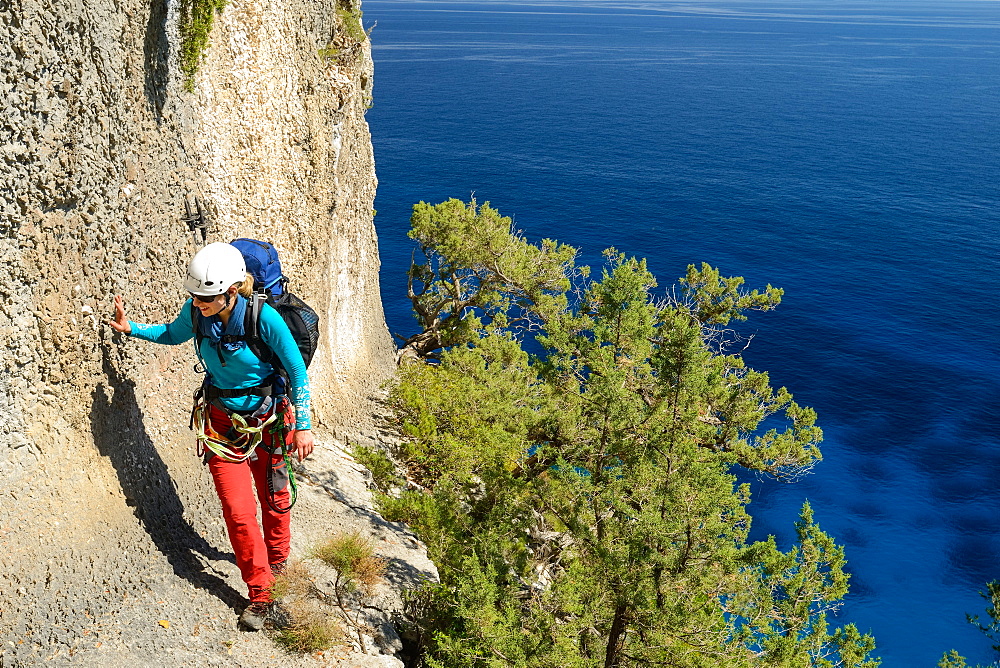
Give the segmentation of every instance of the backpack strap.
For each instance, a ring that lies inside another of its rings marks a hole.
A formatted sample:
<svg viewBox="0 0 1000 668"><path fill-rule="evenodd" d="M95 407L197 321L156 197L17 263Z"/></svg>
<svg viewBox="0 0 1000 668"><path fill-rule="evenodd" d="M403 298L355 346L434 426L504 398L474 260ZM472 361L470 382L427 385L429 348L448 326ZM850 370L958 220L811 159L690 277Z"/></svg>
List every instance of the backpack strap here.
<svg viewBox="0 0 1000 668"><path fill-rule="evenodd" d="M195 349L196 355L203 369L206 369L201 352L201 343L205 337L201 332L198 319L202 317L200 312L192 300L191 307L191 316L194 336L195 338ZM227 363L222 359L220 351L220 361L224 367Z"/></svg>
<svg viewBox="0 0 1000 668"><path fill-rule="evenodd" d="M195 346L196 354L204 369L204 361L201 354L201 344L205 337L202 333L199 325L201 314L199 310L192 301L191 307L192 311L192 325L195 338ZM222 353L222 343L233 343L244 339L247 337L238 337L230 335L224 335L220 337L220 345L215 346L216 350L221 366L226 367L227 365Z"/></svg>
<svg viewBox="0 0 1000 668"><path fill-rule="evenodd" d="M260 332L260 319L263 306L267 300L267 294L255 291L246 310L244 324L245 340L250 349L262 362L271 363L274 357L274 352L263 339Z"/></svg>
<svg viewBox="0 0 1000 668"><path fill-rule="evenodd" d="M262 338L260 331L260 319L263 307L269 297L264 293L255 291L250 299L244 315L244 336L224 335L220 337L220 343L233 343L239 341L245 341L250 350L263 362L273 365L276 357L273 351ZM201 354L201 344L204 338L199 325L200 311L192 304L192 322L195 339L195 347L197 356L204 366ZM222 355L221 345L216 347L221 365L225 367L226 363Z"/></svg>

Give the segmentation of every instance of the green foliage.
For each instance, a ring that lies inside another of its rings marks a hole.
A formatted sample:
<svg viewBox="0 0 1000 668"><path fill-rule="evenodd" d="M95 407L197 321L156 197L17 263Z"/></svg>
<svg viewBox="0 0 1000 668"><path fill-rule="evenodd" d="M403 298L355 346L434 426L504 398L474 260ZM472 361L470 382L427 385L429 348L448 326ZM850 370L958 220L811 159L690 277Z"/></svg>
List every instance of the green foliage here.
<svg viewBox="0 0 1000 668"><path fill-rule="evenodd" d="M1000 653L1000 580L995 580L987 583L985 592L978 592L988 602L986 613L990 620L986 623L982 623L980 615L966 614L967 620L985 634L994 643L991 648ZM949 650L938 663L939 668L967 668L966 660L955 650ZM995 667L996 663L990 665Z"/></svg>
<svg viewBox="0 0 1000 668"><path fill-rule="evenodd" d="M341 66L348 66L358 63L363 52L362 46L369 39L369 35L373 26L366 31L363 26L363 14L357 4L351 0L340 0L335 10L337 29L332 37L332 41L318 51L319 57L325 60L332 61Z"/></svg>
<svg viewBox="0 0 1000 668"><path fill-rule="evenodd" d="M569 289L577 250L547 239L537 246L529 243L512 228L512 221L485 203L480 207L474 199L468 204L453 198L436 206L421 202L414 206L409 236L417 241L423 260L412 262L409 274L408 293L422 331L403 342L403 354L426 359L442 348L478 339L477 331L486 323L498 329L513 328L528 329L537 326L540 316L565 307L565 292Z"/></svg>
<svg viewBox="0 0 1000 668"><path fill-rule="evenodd" d="M194 91L194 78L199 68L201 59L208 44L216 13L222 11L228 0L180 0L180 65L184 78L184 89L189 92ZM342 0L335 9L339 31L334 44L330 44L318 50L318 55L324 59L354 58L359 52L357 48L368 39L369 32L363 28L363 13L351 0Z"/></svg>
<svg viewBox="0 0 1000 668"><path fill-rule="evenodd" d="M380 491L386 492L392 487L401 485L404 481L396 472L396 467L392 460L383 452L377 449L356 444L351 453L355 460L367 468L372 475L373 481Z"/></svg>
<svg viewBox="0 0 1000 668"><path fill-rule="evenodd" d="M986 612L989 618L989 622L985 624L981 623L979 615L967 615L967 620L974 625L995 643L992 648L1000 653L1000 580L995 580L986 584L987 592L980 592L980 595L989 603Z"/></svg>
<svg viewBox="0 0 1000 668"><path fill-rule="evenodd" d="M690 264L686 276L679 281L697 319L702 323L726 325L731 319L746 320L745 310L769 311L779 305L783 290L767 285L763 293L755 289L748 293L740 289L746 281L741 277L721 277L719 271L704 263L700 270Z"/></svg>
<svg viewBox="0 0 1000 668"><path fill-rule="evenodd" d="M339 57L343 50L340 48L330 45L319 49L318 49L317 53L319 57L325 60L335 59Z"/></svg>
<svg viewBox="0 0 1000 668"><path fill-rule="evenodd" d="M814 411L796 404L786 389L771 389L767 375L747 368L739 356L727 353L724 325L751 310L769 310L780 301L781 290L745 291L741 279L721 277L712 267L689 268L677 299L656 299L656 282L643 261L609 249L599 280L575 265L576 250L549 240L533 246L511 229L511 221L488 206L451 200L440 205L416 204L411 222L424 259L410 268L410 295L424 332L415 338L417 357L434 357L438 363L404 365L391 398L409 441L405 456L426 492L410 491L381 501L385 516L409 522L429 547L442 582L412 598L416 618L424 620L425 665L442 667L743 666L872 668L874 641L851 625L830 630L826 616L848 592L843 550L817 526L810 506L803 507L796 546L783 553L772 540L747 544L749 491L730 471L735 465L786 480L806 472L820 457ZM521 343L532 336L542 354L529 355Z"/></svg>
<svg viewBox="0 0 1000 668"><path fill-rule="evenodd" d="M366 603L364 599L373 597L376 585L382 581L387 565L386 561L375 556L373 546L370 541L357 532L333 535L324 542L312 548L307 555L311 558L318 559L336 570L336 576L334 580L332 601L338 610L343 621L356 632L356 640L365 652L364 634L368 630L362 618L361 607ZM351 594L360 599L351 604L349 598ZM330 597L323 596L324 600L331 601Z"/></svg>
<svg viewBox="0 0 1000 668"><path fill-rule="evenodd" d="M744 554L746 587L729 600L728 611L744 620L741 632L767 660L768 665L793 667L803 665L831 668L836 665L877 666L879 662L865 659L875 648L872 637L861 635L852 623L836 631L832 636L828 633L826 615L848 592L848 575L842 571L846 563L842 549L816 525L810 505L806 502L796 527L798 542L787 554L778 550L772 539L749 546ZM829 655L838 656L843 664L830 661Z"/></svg>
<svg viewBox="0 0 1000 668"><path fill-rule="evenodd" d="M208 44L209 37L213 24L215 14L223 9L226 4L226 0L182 0L180 7L180 34L181 38L180 53L180 64L184 79L185 90L192 92L194 85L194 77L198 69L201 57Z"/></svg>
<svg viewBox="0 0 1000 668"><path fill-rule="evenodd" d="M368 35L364 29L362 21L363 13L359 8L352 6L338 6L336 10L336 14L339 26L348 39L357 44L362 43L368 39Z"/></svg>
<svg viewBox="0 0 1000 668"><path fill-rule="evenodd" d="M343 585L346 592L358 587L369 592L381 578L385 570L386 562L374 556L374 549L370 541L356 533L336 534L310 550L309 556L322 561L337 571L337 586Z"/></svg>
<svg viewBox="0 0 1000 668"><path fill-rule="evenodd" d="M951 650L945 654L937 664L938 668L967 668L967 664L965 658L958 654L956 650Z"/></svg>

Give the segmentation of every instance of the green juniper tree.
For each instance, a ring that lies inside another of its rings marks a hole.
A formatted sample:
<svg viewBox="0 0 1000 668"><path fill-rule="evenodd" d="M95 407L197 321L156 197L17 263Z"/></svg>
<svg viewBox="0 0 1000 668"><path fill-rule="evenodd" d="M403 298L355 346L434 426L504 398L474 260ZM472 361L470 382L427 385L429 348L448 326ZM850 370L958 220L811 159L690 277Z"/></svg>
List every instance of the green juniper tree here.
<svg viewBox="0 0 1000 668"><path fill-rule="evenodd" d="M985 592L979 592L981 597L987 601L988 605L986 611L989 621L984 624L979 615L966 614L967 621L975 626L993 642L992 649L1000 653L1000 580L994 580L987 583ZM944 654L938 664L939 668L967 668L966 659L955 650L950 650ZM995 666L999 664L995 662L989 666Z"/></svg>
<svg viewBox="0 0 1000 668"><path fill-rule="evenodd" d="M401 348L401 358L433 358L439 349L475 340L482 326L480 315L486 314L499 330L507 326L529 329L537 323L538 310L556 310L565 307L565 293L569 289L576 249L547 240L537 246L512 233L511 220L502 216L487 203L479 207L474 199L468 205L454 198L437 206L420 202L414 206L409 236L417 242L424 261L413 261L409 272L408 293L422 331L405 340Z"/></svg>
<svg viewBox="0 0 1000 668"><path fill-rule="evenodd" d="M451 200L440 205L415 205L412 232L426 260L410 268L410 296L423 331L406 342L408 357L435 362L403 365L392 399L408 439L404 456L423 489L381 499L388 517L408 521L427 543L441 574L441 584L421 591L413 602L424 630L424 665L443 668L683 666L874 667L874 641L851 625L831 630L826 615L848 591L843 551L819 528L808 505L803 508L794 548L783 553L772 540L747 543L749 486L736 484L735 465L780 478L795 478L820 459L814 411L796 404L788 390L771 388L767 374L747 368L739 355L727 353L728 324L753 310L771 310L781 301L779 289L745 290L742 279L722 277L712 266L691 267L670 298L658 298L646 262L609 249L599 280L575 264L576 250L549 240L530 245L491 207ZM762 434L757 429L766 418L774 427ZM532 339L533 355L521 345Z"/></svg>

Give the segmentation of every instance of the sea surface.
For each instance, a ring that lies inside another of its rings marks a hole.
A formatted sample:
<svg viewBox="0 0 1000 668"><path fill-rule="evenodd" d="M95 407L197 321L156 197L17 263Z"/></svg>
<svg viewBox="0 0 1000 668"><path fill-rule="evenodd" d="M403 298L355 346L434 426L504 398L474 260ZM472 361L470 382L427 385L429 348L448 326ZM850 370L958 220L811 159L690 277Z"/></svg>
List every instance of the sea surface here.
<svg viewBox="0 0 1000 668"><path fill-rule="evenodd" d="M581 248L583 262L597 265L606 246L647 258L664 291L693 263L708 262L756 287L769 283L786 289L783 304L773 313L753 314L742 331L755 335L744 357L817 411L825 432L824 461L803 481L789 485L752 478L754 538L772 534L787 548L799 509L808 498L822 527L846 547L852 587L835 623L853 622L876 636L884 667L934 666L945 650L956 648L974 663L995 660L988 639L966 622L965 615L986 610L978 592L1000 575L1000 323L1000 3L959 1L777 2L726 0L687 2L566 0L528 3L365 0L364 25L371 26L376 70L374 106L368 113L380 182L375 207L382 262L381 288L390 330L407 336L416 329L405 294L405 273L413 246L406 236L411 204L454 197L491 202L533 241L549 236Z"/></svg>

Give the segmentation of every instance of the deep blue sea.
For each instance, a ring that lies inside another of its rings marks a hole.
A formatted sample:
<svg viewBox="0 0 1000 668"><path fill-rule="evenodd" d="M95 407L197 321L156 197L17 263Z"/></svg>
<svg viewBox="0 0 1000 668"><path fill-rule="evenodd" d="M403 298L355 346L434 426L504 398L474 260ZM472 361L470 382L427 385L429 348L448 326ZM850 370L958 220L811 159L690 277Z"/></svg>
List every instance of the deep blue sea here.
<svg viewBox="0 0 1000 668"><path fill-rule="evenodd" d="M836 619L875 633L884 667L931 667L951 647L975 663L995 660L989 641L965 621L965 613L984 612L977 592L1000 575L1000 323L1000 2L920 1L823 2L567 0L529 3L365 0L365 25L378 21L372 35L376 68L374 106L369 113L379 180L376 221L382 260L381 288L391 331L414 333L404 281L412 247L406 235L412 203L475 196L496 206L533 240L548 236L581 248L584 262L596 265L609 245L646 258L665 290L693 263L708 262L759 287L769 282L787 291L777 312L753 315L743 330L755 335L744 357L819 412L825 461L796 485L753 479L754 537L772 534L787 548L800 505L808 498L822 527L846 546L853 587Z"/></svg>

